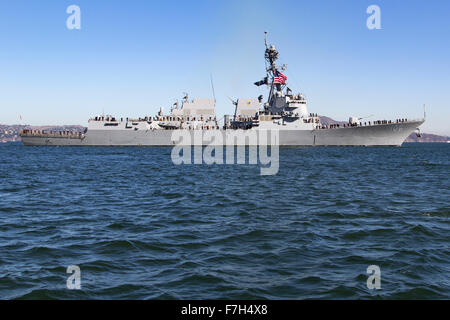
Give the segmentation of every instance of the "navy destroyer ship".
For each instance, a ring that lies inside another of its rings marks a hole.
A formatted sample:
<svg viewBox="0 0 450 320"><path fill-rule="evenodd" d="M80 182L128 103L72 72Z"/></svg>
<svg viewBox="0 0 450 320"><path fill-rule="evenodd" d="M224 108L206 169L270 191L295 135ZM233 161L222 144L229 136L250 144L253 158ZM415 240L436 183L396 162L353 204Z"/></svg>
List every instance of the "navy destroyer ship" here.
<svg viewBox="0 0 450 320"><path fill-rule="evenodd" d="M261 132L277 132L276 144L282 146L401 146L407 137L416 130L419 135L419 127L426 119L415 120L399 119L395 120L365 121L357 117L350 117L347 123L326 125L321 123L320 116L308 112L306 97L301 93L294 93L287 85L287 78L283 73L287 66L277 66L279 54L274 45L268 45L266 33L264 55L266 63L265 78L253 84L260 86L266 86L269 92L266 100L262 97L233 100L234 114L224 116L223 125L218 122L215 107L215 99L201 98L190 100L186 94L180 103L174 104L168 114L164 113L162 107L156 116L147 116L135 119L129 118L117 118L113 116L99 116L89 119L87 129L83 132L56 132L25 129L20 134L23 144L29 146L172 146L178 143L179 134L223 136L223 139L214 139L215 143L227 145L259 145L268 144L269 139L260 139ZM204 145L214 143L192 138L188 143L194 145ZM258 138L247 139L253 135Z"/></svg>

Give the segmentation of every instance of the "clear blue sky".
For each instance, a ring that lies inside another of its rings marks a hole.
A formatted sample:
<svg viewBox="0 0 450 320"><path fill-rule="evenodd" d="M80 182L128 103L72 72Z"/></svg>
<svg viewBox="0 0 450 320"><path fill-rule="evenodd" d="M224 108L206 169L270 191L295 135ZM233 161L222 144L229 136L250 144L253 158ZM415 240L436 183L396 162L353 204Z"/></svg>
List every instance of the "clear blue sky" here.
<svg viewBox="0 0 450 320"><path fill-rule="evenodd" d="M0 0L0 123L18 123L20 114L26 124L87 124L87 118L103 112L119 116L137 116L154 115L161 105L166 109L186 91L193 97L211 96L210 73L214 77L218 115L234 113L228 97L256 97L260 94L268 95L266 89L254 87L253 82L264 76L263 31L269 30L269 39L280 51L280 63L288 64L288 83L294 92L301 91L308 97L310 111L342 120L352 116L374 115L373 119L419 118L423 115L422 104L428 105L427 120L422 131L450 135L450 1L298 1L231 0L223 1L179 1L27 0ZM366 7L375 3L381 7L381 30L368 30L366 26ZM81 30L67 30L66 25L66 7L76 3L81 9Z"/></svg>

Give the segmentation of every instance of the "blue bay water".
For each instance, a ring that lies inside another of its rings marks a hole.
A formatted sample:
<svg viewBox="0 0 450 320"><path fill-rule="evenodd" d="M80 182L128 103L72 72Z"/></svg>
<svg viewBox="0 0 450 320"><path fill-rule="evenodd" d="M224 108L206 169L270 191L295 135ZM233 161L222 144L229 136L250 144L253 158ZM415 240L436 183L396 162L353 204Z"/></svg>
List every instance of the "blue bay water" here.
<svg viewBox="0 0 450 320"><path fill-rule="evenodd" d="M386 298L413 299L450 298L449 228L450 224L450 144L406 144L400 148L280 148L280 169L277 175L261 177L259 167L254 165L175 165L170 161L171 148L92 148L25 147L19 144L7 144L0 147L0 299L229 299ZM381 269L381 290L369 290L366 285L368 265L378 265ZM81 269L81 290L67 290L68 265L78 265Z"/></svg>

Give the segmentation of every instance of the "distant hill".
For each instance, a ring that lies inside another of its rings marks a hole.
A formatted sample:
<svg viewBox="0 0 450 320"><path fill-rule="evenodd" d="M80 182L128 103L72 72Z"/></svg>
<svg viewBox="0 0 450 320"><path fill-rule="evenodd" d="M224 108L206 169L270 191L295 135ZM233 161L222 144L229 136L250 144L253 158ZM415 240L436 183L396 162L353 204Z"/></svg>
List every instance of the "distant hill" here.
<svg viewBox="0 0 450 320"><path fill-rule="evenodd" d="M41 130L52 131L62 131L83 132L86 128L82 126L78 125L73 125L53 126L49 125L43 126L17 125L8 125L0 124L0 143L20 141L19 131L25 129ZM417 137L415 133L412 133L404 142L440 142L444 143L450 140L450 136L443 136L432 134L423 133L421 138ZM319 116L322 124L326 125L335 124L340 124L342 125L348 122L341 121L337 121L331 118L324 116Z"/></svg>
<svg viewBox="0 0 450 320"><path fill-rule="evenodd" d="M432 134L423 133L422 132L421 137L417 137L415 133L413 133L404 141L407 142L438 142L445 143L449 141L450 141L450 137L448 136L443 136Z"/></svg>
<svg viewBox="0 0 450 320"><path fill-rule="evenodd" d="M321 116L319 115L320 120L323 125L337 124L344 125L342 124L346 124L349 122L341 121L337 121L331 118L325 116Z"/></svg>

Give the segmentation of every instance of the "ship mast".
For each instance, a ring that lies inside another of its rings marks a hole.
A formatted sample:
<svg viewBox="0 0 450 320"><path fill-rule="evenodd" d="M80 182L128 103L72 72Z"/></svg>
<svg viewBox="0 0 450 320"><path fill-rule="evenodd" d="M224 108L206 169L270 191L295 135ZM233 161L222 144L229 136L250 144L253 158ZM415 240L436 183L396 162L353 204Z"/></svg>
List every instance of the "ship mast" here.
<svg viewBox="0 0 450 320"><path fill-rule="evenodd" d="M265 31L265 45L266 49L265 52L266 68L266 72L270 76L271 80L270 85L270 89L267 101L269 104L272 98L274 86L274 71L276 68L275 62L278 57L278 53L274 47L274 46L269 47L267 41L267 31ZM269 67L267 67L267 62L269 65Z"/></svg>
<svg viewBox="0 0 450 320"><path fill-rule="evenodd" d="M268 46L267 41L267 31L265 31L265 48L266 46L265 54L265 58L269 64L270 65L267 71L272 71L272 72L276 69L276 65L275 63L278 58L278 52L273 45Z"/></svg>
<svg viewBox="0 0 450 320"><path fill-rule="evenodd" d="M278 68L276 64L276 60L278 60L279 53L276 49L274 45L268 45L267 38L267 31L265 31L265 43L266 51L265 49L266 71L267 73L270 77L270 90L267 102L270 104L273 98L274 93L275 89L277 91L282 91L282 88L280 84L274 84L274 79ZM268 67L267 65L268 62Z"/></svg>

